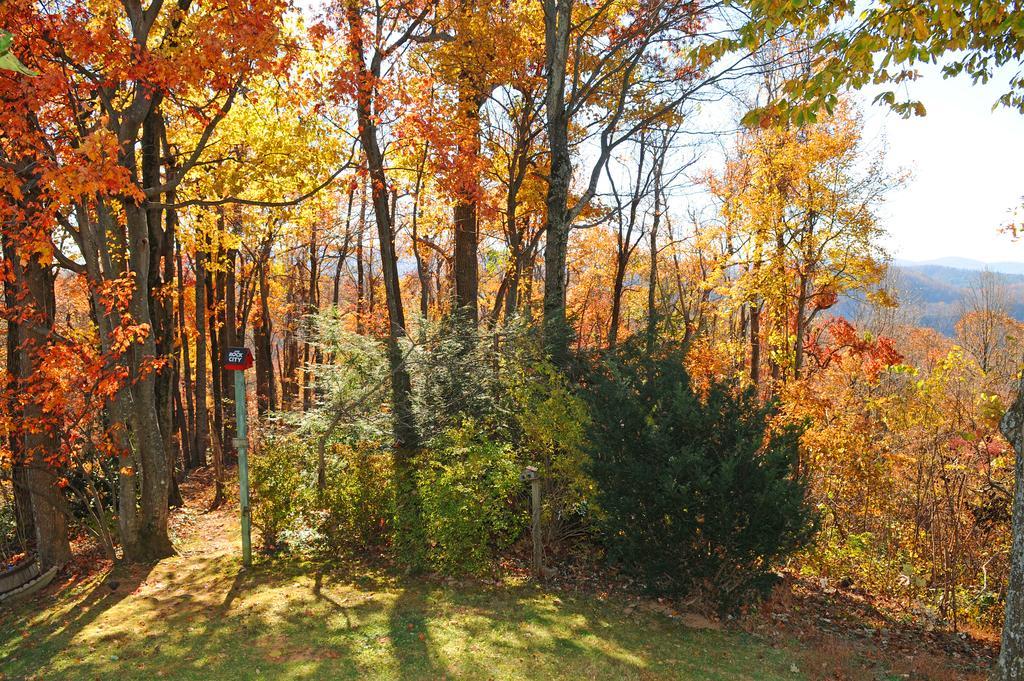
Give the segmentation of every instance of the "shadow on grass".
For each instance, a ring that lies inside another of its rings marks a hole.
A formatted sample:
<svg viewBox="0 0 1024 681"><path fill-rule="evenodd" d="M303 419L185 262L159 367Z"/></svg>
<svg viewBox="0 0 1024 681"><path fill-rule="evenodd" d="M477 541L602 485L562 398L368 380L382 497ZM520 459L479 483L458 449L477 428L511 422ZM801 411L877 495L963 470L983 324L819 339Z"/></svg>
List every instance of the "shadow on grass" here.
<svg viewBox="0 0 1024 681"><path fill-rule="evenodd" d="M397 678L411 680L430 678L447 678L447 671L433 652L429 623L430 609L423 592L406 587L402 588L388 612L388 628L398 672Z"/></svg>
<svg viewBox="0 0 1024 681"><path fill-rule="evenodd" d="M19 652L17 665L1 667L14 679L39 671L47 678L190 679L438 679L518 679L528 672L536 679L764 679L793 678L792 674L778 675L755 657L766 649L734 635L688 631L664 618L627 616L619 604L546 592L532 585L505 588L475 583L457 587L434 580L399 577L376 567L351 563L325 567L288 559L263 562L243 571L232 556L180 559L164 564L140 593L82 636L78 636L103 613L123 600L147 575L140 572L114 590L100 582L76 602L45 603L51 612L41 619L26 612L15 626L1 626L0 651L19 642L21 630L30 629L33 648ZM742 658L735 665L728 661L729 654Z"/></svg>
<svg viewBox="0 0 1024 681"><path fill-rule="evenodd" d="M69 596L59 593L17 604L5 614L10 620L0 622L0 669L13 669L22 656L31 656L31 666L46 666L59 654L68 648L75 637L105 613L131 595L146 579L155 565L133 565L129 566L117 566L86 589L82 596L75 595L63 603ZM53 612L42 614L52 608Z"/></svg>

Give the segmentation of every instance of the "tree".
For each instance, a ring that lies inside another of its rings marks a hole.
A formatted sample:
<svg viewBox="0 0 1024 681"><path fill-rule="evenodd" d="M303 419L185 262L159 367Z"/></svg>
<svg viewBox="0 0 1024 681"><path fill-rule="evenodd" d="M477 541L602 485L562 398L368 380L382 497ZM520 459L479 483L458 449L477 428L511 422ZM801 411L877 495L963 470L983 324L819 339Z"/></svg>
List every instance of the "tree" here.
<svg viewBox="0 0 1024 681"><path fill-rule="evenodd" d="M976 81L988 81L999 68L1024 63L1024 39L1017 22L1018 8L1005 2L960 0L924 4L907 0L898 0L867 8L862 14L854 2L813 2L800 7L764 0L750 2L751 19L735 42L721 41L719 50L728 50L741 45L753 47L787 27L808 41L815 56L811 68L796 78L788 80L779 96L762 108L752 111L744 120L752 124L771 117L801 122L815 119L821 111L833 110L843 87L859 88L870 83L899 84L915 78L915 63L943 62L943 76L950 77L964 74ZM1004 422L1004 432L1018 453L1013 530L1013 566L1007 591L1006 621L1002 630L1002 644L993 677L997 681L1024 679L1024 483L1024 418L1024 383ZM897 99L895 91L889 89L875 98L903 116L926 114L923 102ZM998 102L1024 113L1024 79L1020 72L1011 78Z"/></svg>
<svg viewBox="0 0 1024 681"><path fill-rule="evenodd" d="M420 539L422 527L413 456L421 441L413 415L410 377L400 343L407 334L398 270L392 202L391 185L380 135L386 109L381 93L390 83L383 77L400 78L391 70L397 67L393 61L411 42L429 39L435 32L429 21L434 8L432 3L410 3L395 7L367 6L357 0L346 0L341 8L347 56L337 80L339 91L354 103L360 143L365 161L378 235L388 317L387 347L393 408L394 460L396 487L400 501L396 523L400 550L415 568L420 565L423 548ZM386 34L369 28L382 25L390 27Z"/></svg>
<svg viewBox="0 0 1024 681"><path fill-rule="evenodd" d="M542 237L543 191L541 176L544 171L540 166L543 154L541 147L543 131L541 89L544 83L539 76L540 66L532 59L511 75L509 82L492 96L491 105L493 113L489 120L486 145L493 160L489 170L505 194L504 206L499 208L507 257L507 261L497 292L491 317L496 322L500 311L504 308L504 319L508 320L521 312L524 297L532 280L531 263L535 260L538 246Z"/></svg>
<svg viewBox="0 0 1024 681"><path fill-rule="evenodd" d="M54 282L46 212L47 200L31 149L5 145L0 150L1 194L4 200L0 205L0 224L2 228L5 305L4 316L7 322L7 346L8 396L5 400L10 417L9 444L15 491L21 502L17 517L20 531L33 536L42 569L64 565L70 558L65 508L52 461L57 448L54 425L46 422L42 396L24 397L35 392L29 389L30 381L37 376L53 332L54 316ZM10 50L14 37L6 31L0 31L0 68L24 75L34 75ZM13 109L27 102L15 93L15 100L7 103Z"/></svg>
<svg viewBox="0 0 1024 681"><path fill-rule="evenodd" d="M753 47L776 35L785 26L808 41L815 57L810 69L787 81L780 95L765 106L752 110L745 120L751 124L767 118L781 118L799 123L816 118L822 110L832 110L838 101L837 94L845 87L859 88L871 83L899 84L914 79L916 63L943 62L944 76L969 75L975 82L990 80L1001 67L1024 63L1024 36L1019 29L1019 8L998 0L957 0L924 4L907 0L895 0L862 11L854 2L812 2L798 7L769 0L755 0L750 3L750 21L744 25L737 40L722 40L716 48L723 52L740 46ZM1024 477L1024 384L1003 422L1004 433L1017 452L1017 469L1013 516L1012 568L1008 584L1001 653L992 677L997 681L1016 681L1024 677ZM1024 78L1019 71L1011 77L999 102L1024 113ZM875 98L902 115L925 115L922 102L899 100L892 89Z"/></svg>
<svg viewBox="0 0 1024 681"><path fill-rule="evenodd" d="M962 301L960 318L956 324L957 340L974 358L992 388L1000 392L1016 378L1018 356L1024 336L1024 326L1010 315L1010 294L1001 275L986 271L980 273Z"/></svg>
<svg viewBox="0 0 1024 681"><path fill-rule="evenodd" d="M686 103L702 98L713 98L729 82L744 77L752 70L747 57L707 49L715 43L705 31L706 24L720 19L721 5L690 0L656 0L652 2L586 4L567 0L544 0L545 92L546 133L550 152L546 201L544 323L548 347L558 363L565 359L570 333L566 320L566 259L570 229L597 194L607 163L617 148L666 115L680 110ZM586 145L593 151L579 187L575 187L573 151Z"/></svg>
<svg viewBox="0 0 1024 681"><path fill-rule="evenodd" d="M862 143L860 116L844 103L830 116L823 117L816 123L795 127L774 126L749 130L741 137L736 154L721 174L710 182L711 191L719 199L722 223L735 247L741 274L728 281L729 291L749 313L751 353L750 374L756 384L760 372L761 348L766 345L774 368L785 378L800 378L805 366L805 347L813 322L841 296L856 291L872 295L884 272L886 256L878 244L882 233L875 215L885 194L900 182L885 172L881 155L869 156Z"/></svg>
<svg viewBox="0 0 1024 681"><path fill-rule="evenodd" d="M626 273L631 257L643 238L645 231L645 217L642 211L642 202L655 191L655 180L657 168L657 159L648 168L648 157L652 155L647 131L641 131L636 144L636 162L635 175L628 193L624 198L611 172L607 167L608 181L615 204L613 209L615 224L616 248L610 316L607 340L609 347L614 348L617 342L620 324L623 291Z"/></svg>
<svg viewBox="0 0 1024 681"><path fill-rule="evenodd" d="M1002 681L1016 681L1024 677L1024 526L1024 448L1024 377L1022 377L1014 401L1005 412L1000 424L1002 432L1016 452L1014 493L1012 510L1013 526L1011 552L1011 565L1005 603L1005 619L1002 637L1002 646L993 677Z"/></svg>
<svg viewBox="0 0 1024 681"><path fill-rule="evenodd" d="M17 15L16 25L42 75L31 110L4 112L20 115L38 158L47 162L43 178L55 200L46 209L74 245L72 253L53 252L63 266L88 278L102 352L113 369L131 377L110 397L110 420L124 431L119 437L121 462L118 520L126 559L149 560L173 551L167 532L168 499L173 482L173 438L174 332L171 296L158 295L174 277L174 218L164 220L164 201L199 164L217 126L229 112L250 72L278 65L278 19L285 6L276 0L240 3L229 8L184 0L172 6L158 1L145 7L133 0L112 9L80 7L51 10L32 2L6 3L2 12ZM202 123L191 147L168 147L166 129L178 116ZM130 291L124 311L103 306L106 291L130 282ZM126 326L138 330L128 339L119 336ZM126 340L130 340L133 352L117 351ZM219 64L217 72L205 68L213 60Z"/></svg>
<svg viewBox="0 0 1024 681"><path fill-rule="evenodd" d="M55 413L47 408L49 388L39 383L44 374L42 366L51 348L54 330L54 280L52 251L46 251L44 240L42 252L33 252L33 241L38 248L40 237L47 238L45 201L40 194L39 177L27 169L32 166L27 159L14 167L12 174L24 178L18 191L22 199L9 203L21 208L17 217L3 211L3 262L9 278L5 278L5 287L8 298L4 316L8 321L9 348L8 365L11 399L7 400L10 409L8 430L12 433L12 463L15 470L24 470L24 482L28 493L37 554L43 568L62 567L71 557L64 500L58 484L60 470L57 460L60 450Z"/></svg>
<svg viewBox="0 0 1024 681"><path fill-rule="evenodd" d="M771 563L802 547L811 536L813 514L806 499L806 482L799 472L798 453L799 427L769 428L770 408L761 405L752 390L739 391L732 385L717 383L703 396L690 382L681 356L673 352L655 351L635 343L623 345L594 370L589 382L592 420L589 430L590 465L607 530L605 535L612 558L643 577L649 590L679 592L703 586L724 605L736 605L750 589L762 588L771 581Z"/></svg>

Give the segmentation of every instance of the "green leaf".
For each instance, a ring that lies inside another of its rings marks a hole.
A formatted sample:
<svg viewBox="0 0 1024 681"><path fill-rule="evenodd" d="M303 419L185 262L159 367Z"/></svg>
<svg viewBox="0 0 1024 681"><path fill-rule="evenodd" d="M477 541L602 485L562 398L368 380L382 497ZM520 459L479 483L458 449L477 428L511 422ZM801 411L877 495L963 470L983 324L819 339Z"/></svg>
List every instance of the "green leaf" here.
<svg viewBox="0 0 1024 681"><path fill-rule="evenodd" d="M0 30L0 55L4 55L8 52L13 41L13 35L6 31Z"/></svg>
<svg viewBox="0 0 1024 681"><path fill-rule="evenodd" d="M0 55L0 69L7 70L30 76L34 76L38 74L25 66L11 53L8 52Z"/></svg>
<svg viewBox="0 0 1024 681"><path fill-rule="evenodd" d="M756 127L759 125L765 114L764 109L759 108L748 111L741 119L741 125L748 127Z"/></svg>

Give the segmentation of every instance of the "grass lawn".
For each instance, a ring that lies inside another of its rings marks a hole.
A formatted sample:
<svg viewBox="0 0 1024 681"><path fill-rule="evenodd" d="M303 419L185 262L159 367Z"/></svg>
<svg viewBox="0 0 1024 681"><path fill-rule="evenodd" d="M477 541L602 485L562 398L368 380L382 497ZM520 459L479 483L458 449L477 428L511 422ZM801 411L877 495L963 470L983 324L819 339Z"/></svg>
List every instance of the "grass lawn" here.
<svg viewBox="0 0 1024 681"><path fill-rule="evenodd" d="M52 585L47 593L0 613L0 679L95 680L166 679L382 679L552 680L647 679L794 681L802 679L973 679L940 660L939 664L897 672L871 649L846 645L807 646L783 631L769 630L776 647L743 632L684 626L690 619L671 618L656 607L638 606L623 599L545 590L531 583L520 584L403 579L361 566L322 572L315 565L295 561L261 561L251 570L240 569L237 506L206 513L203 488L193 490L190 507L174 512L172 530L178 554L153 565L118 569Z"/></svg>
<svg viewBox="0 0 1024 681"><path fill-rule="evenodd" d="M207 558L185 555L163 561L149 570L119 571L84 582L59 595L5 614L0 630L0 674L6 679L552 679L799 679L790 657L742 634L690 629L662 614L642 612L627 613L620 601L546 593L533 586L447 586L417 582L402 583L364 573L355 579L321 573L294 563L262 566L248 572L239 570L237 560L225 554Z"/></svg>
<svg viewBox="0 0 1024 681"><path fill-rule="evenodd" d="M663 614L628 608L622 600L552 593L531 585L444 584L435 580L400 579L362 567L326 573L297 561L260 562L251 570L240 569L236 508L226 507L207 514L189 507L174 513L174 535L179 554L148 567L123 568L90 577L7 611L0 611L0 679L234 679L739 679L764 680L804 678L793 668L795 658L743 634L690 628Z"/></svg>

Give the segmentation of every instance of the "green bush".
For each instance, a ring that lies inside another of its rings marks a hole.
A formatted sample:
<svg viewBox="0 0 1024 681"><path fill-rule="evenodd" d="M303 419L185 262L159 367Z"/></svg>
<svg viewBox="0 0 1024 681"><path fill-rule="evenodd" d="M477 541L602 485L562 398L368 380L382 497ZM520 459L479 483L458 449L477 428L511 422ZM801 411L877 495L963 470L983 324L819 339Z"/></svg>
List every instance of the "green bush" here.
<svg viewBox="0 0 1024 681"><path fill-rule="evenodd" d="M593 369L586 394L591 404L589 435L592 474L597 484L609 557L644 579L648 587L659 592L684 592L699 588L722 605L734 604L752 589L768 585L774 562L803 546L812 534L813 514L806 500L806 484L798 473L798 430L790 427L769 434L770 408L760 406L753 391L741 391L728 384L713 384L704 399L692 389L680 352L669 352L654 358L629 345Z"/></svg>
<svg viewBox="0 0 1024 681"><path fill-rule="evenodd" d="M434 446L422 462L418 485L426 534L429 546L428 559L434 569L451 574L485 572L492 564L495 552L515 540L525 527L527 511L519 478L520 468L509 445L489 441L470 424L435 439Z"/></svg>
<svg viewBox="0 0 1024 681"><path fill-rule="evenodd" d="M309 484L303 474L308 468L310 453L307 445L297 437L275 435L263 439L250 458L251 510L253 525L261 531L263 545L268 548L277 548L285 531L289 530L305 509L309 493Z"/></svg>
<svg viewBox="0 0 1024 681"><path fill-rule="evenodd" d="M335 442L326 448L326 484L322 493L317 487L316 446L297 433L272 435L264 439L251 458L252 515L254 526L260 530L265 548L325 549L330 551L383 545L388 541L394 502L389 454L369 444L358 448Z"/></svg>
<svg viewBox="0 0 1024 681"><path fill-rule="evenodd" d="M425 323L420 326L416 350L410 354L408 362L413 385L413 396L418 428L425 442L440 437L450 430L459 428L464 421L471 420L483 431L494 433L502 430L507 420L508 402L500 371L501 353L495 342L498 336L479 330L476 325L457 315L434 323ZM516 338L513 332L501 336L507 344Z"/></svg>
<svg viewBox="0 0 1024 681"><path fill-rule="evenodd" d="M543 513L542 524L545 549L550 553L557 553L580 538L589 535L592 525L590 502L594 495L594 484L587 472L586 434L588 415L586 402L574 392L562 374L543 358L520 356L521 360L508 368L508 390L514 401L515 446L524 462L538 467L543 491Z"/></svg>
<svg viewBox="0 0 1024 681"><path fill-rule="evenodd" d="M361 548L381 546L389 541L395 502L391 455L385 450L368 447L358 449L343 445L336 445L331 451L327 464L327 486L318 506L321 512L320 531L329 548Z"/></svg>

